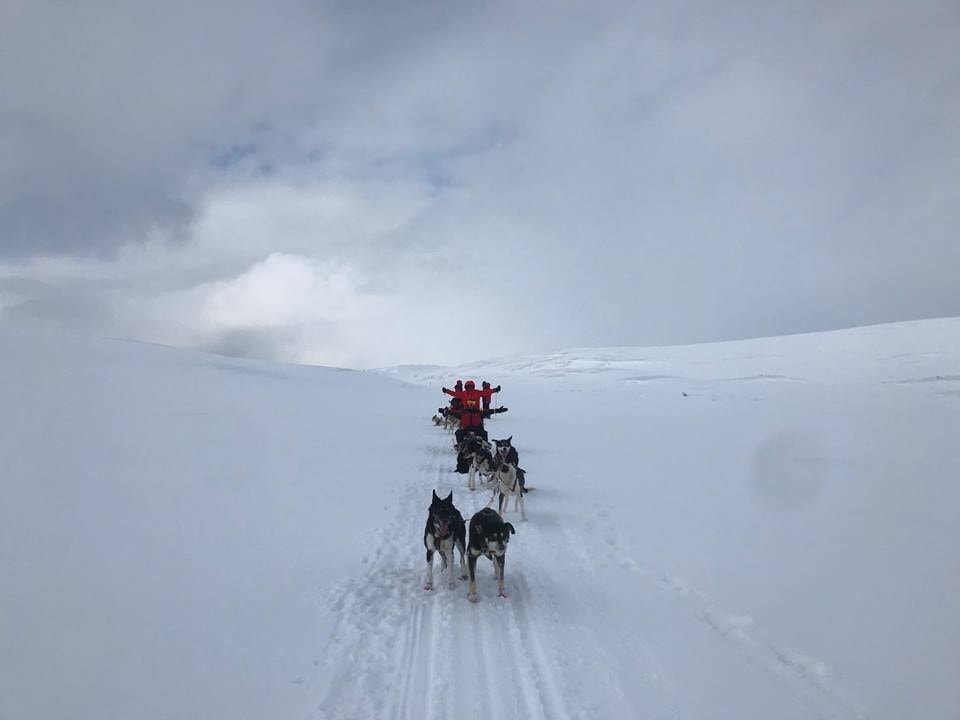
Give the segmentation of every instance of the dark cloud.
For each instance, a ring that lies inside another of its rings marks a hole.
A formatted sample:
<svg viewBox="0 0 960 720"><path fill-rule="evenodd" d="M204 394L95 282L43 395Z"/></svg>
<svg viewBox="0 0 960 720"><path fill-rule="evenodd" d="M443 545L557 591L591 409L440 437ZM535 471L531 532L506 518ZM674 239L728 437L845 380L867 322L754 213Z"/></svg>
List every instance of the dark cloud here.
<svg viewBox="0 0 960 720"><path fill-rule="evenodd" d="M282 119L308 105L303 88L319 77L326 30L304 3L207 2L122 3L98 1L85 4L13 1L0 10L0 24L5 28L0 75L0 142L5 160L0 169L0 232L13 240L4 247L21 253L28 247L85 252L132 239L144 226L180 219L193 198L183 196L185 178L207 173L209 156L220 147L242 142L269 118Z"/></svg>

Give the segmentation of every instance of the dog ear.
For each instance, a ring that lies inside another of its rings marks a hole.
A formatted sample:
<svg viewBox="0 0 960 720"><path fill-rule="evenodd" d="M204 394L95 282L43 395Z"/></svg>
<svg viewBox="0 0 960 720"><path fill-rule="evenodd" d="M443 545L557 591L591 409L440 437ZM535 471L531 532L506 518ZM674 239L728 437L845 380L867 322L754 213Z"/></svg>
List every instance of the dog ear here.
<svg viewBox="0 0 960 720"><path fill-rule="evenodd" d="M512 435L506 439L507 444L508 443L512 443Z"/></svg>
<svg viewBox="0 0 960 720"><path fill-rule="evenodd" d="M509 529L510 533L511 534L515 534L515 529L514 527L511 523L507 522L509 523L505 523L505 527Z"/></svg>
<svg viewBox="0 0 960 720"><path fill-rule="evenodd" d="M439 501L440 499L435 490L433 490L432 495L433 502L434 501Z"/></svg>
<svg viewBox="0 0 960 720"><path fill-rule="evenodd" d="M453 491L451 490L447 497L443 500L448 503L452 504Z"/></svg>

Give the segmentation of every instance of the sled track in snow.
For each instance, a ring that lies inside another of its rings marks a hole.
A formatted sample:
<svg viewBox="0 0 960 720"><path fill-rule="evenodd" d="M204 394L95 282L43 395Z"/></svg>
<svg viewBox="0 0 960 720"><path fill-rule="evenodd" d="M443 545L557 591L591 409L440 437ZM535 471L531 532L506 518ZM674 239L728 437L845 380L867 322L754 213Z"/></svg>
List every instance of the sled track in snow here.
<svg viewBox="0 0 960 720"><path fill-rule="evenodd" d="M336 621L327 646L311 710L303 720L343 720L379 718L386 720L440 719L464 714L508 719L569 720L584 713L571 714L562 690L560 655L543 647L541 620L550 623L550 610L538 607L536 599L542 589L532 587L515 558L524 552L522 542L532 524L521 524L507 560L507 599L497 598L492 564L481 557L477 569L479 604L466 602L467 582L457 578L454 591L447 588L447 576L435 567L435 591L424 592L425 561L421 538L431 489L443 494L453 489L455 503L467 519L490 499L487 491L468 492L463 477L451 472L452 456L444 440L442 446L430 448L418 482L403 490L396 521L379 532L363 577L343 583L326 595ZM401 543L385 543L397 537Z"/></svg>
<svg viewBox="0 0 960 720"><path fill-rule="evenodd" d="M452 472L453 458L446 437L429 449L415 481L401 487L395 520L376 533L361 576L341 583L325 595L325 604L335 619L321 664L313 675L310 710L298 720L434 720L458 716L521 720L586 720L616 710L615 716L641 715L656 720L691 716L683 709L685 690L662 672L659 647L649 646L645 637L652 624L668 622L678 642L707 635L716 639L718 661L756 668L791 704L802 703L813 717L848 720L867 716L812 659L784 650L761 636L748 616L728 613L683 580L636 563L633 549L609 522L606 512L595 507L574 519L553 517L539 501L531 510L531 522L523 523L512 512L506 517L518 527L507 556L507 599L498 598L492 564L482 557L477 565L478 605L466 602L467 583L458 578L453 591L435 563L433 592L424 592L425 558L421 540L431 489L444 496L452 488L456 505L467 519L491 497L487 491L468 492L464 476ZM593 594L606 589L583 587L576 595L554 599L557 565L544 565L544 559L562 557L567 570L586 578L596 565L616 567L653 590L630 633L631 661L627 666L618 665L582 620L594 614ZM587 550L581 540L588 535L598 540Z"/></svg>

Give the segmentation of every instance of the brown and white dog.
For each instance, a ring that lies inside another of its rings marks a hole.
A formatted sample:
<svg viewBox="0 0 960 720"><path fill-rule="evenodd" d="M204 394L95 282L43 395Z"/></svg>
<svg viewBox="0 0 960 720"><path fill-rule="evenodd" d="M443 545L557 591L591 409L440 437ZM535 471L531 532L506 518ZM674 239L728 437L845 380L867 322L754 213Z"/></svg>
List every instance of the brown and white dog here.
<svg viewBox="0 0 960 720"><path fill-rule="evenodd" d="M488 558L493 562L498 583L499 597L507 597L504 575L505 567L505 555L510 536L516 532L512 524L504 521L497 512L489 508L483 508L472 516L469 526L468 560L469 574L469 582L468 601L477 603L479 599L476 590L475 572L477 559L482 555Z"/></svg>

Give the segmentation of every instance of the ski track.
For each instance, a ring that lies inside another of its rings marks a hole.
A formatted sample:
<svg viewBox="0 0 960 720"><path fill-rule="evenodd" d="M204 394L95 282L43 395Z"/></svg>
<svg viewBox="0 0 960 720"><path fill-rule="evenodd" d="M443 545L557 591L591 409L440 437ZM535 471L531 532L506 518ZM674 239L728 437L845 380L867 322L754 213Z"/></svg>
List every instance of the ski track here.
<svg viewBox="0 0 960 720"><path fill-rule="evenodd" d="M423 591L426 570L421 530L432 489L443 495L453 489L455 504L467 520L490 498L487 490L467 491L464 476L454 473L450 437L446 434L428 450L417 481L400 489L400 503L395 521L377 532L363 576L340 584L324 595L336 620L319 666L312 677L312 708L301 720L443 719L467 712L470 716L523 720L580 720L597 716L587 697L599 690L629 713L641 701L646 717L671 718L689 717L682 707L682 687L672 687L657 662L656 651L645 645L642 635L624 641L645 671L624 677L586 630L574 632L553 602L549 574L536 561L544 557L563 557L585 574L597 562L640 577L648 586L668 595L670 608L686 614L690 623L705 625L739 659L764 673L819 718L850 720L868 717L861 707L837 687L821 662L779 647L761 636L749 616L727 612L681 578L640 565L603 510L592 508L577 529L539 512L538 502L529 507L531 522L520 522L517 512L506 517L518 527L507 556L507 599L497 597L492 563L481 557L477 566L478 604L466 602L467 581L460 580L458 554L455 590L450 590L435 558L433 592ZM589 614L590 590L581 597L566 599L566 606ZM582 542L584 535L599 539L588 551ZM584 668L584 656L603 660Z"/></svg>
<svg viewBox="0 0 960 720"><path fill-rule="evenodd" d="M545 647L541 638L553 635L542 623L557 624L556 614L536 600L545 592L524 575L521 555L536 556L526 543L535 535L533 522L517 523L517 533L508 552L506 578L509 598L498 598L492 563L481 557L477 566L478 604L466 601L467 581L459 579L459 554L457 558L456 588L451 591L435 560L433 592L423 591L426 568L421 536L431 489L442 495L453 489L455 503L467 520L489 499L489 491L468 492L463 477L452 472L453 457L446 434L420 467L420 480L402 491L396 521L376 533L375 547L362 577L342 583L325 594L324 601L337 619L323 654L325 659L312 678L314 700L304 720L379 718L387 720L442 719L466 712L484 717L542 720L570 720L587 715L569 712L570 698L564 694L562 672L569 655L559 648Z"/></svg>

